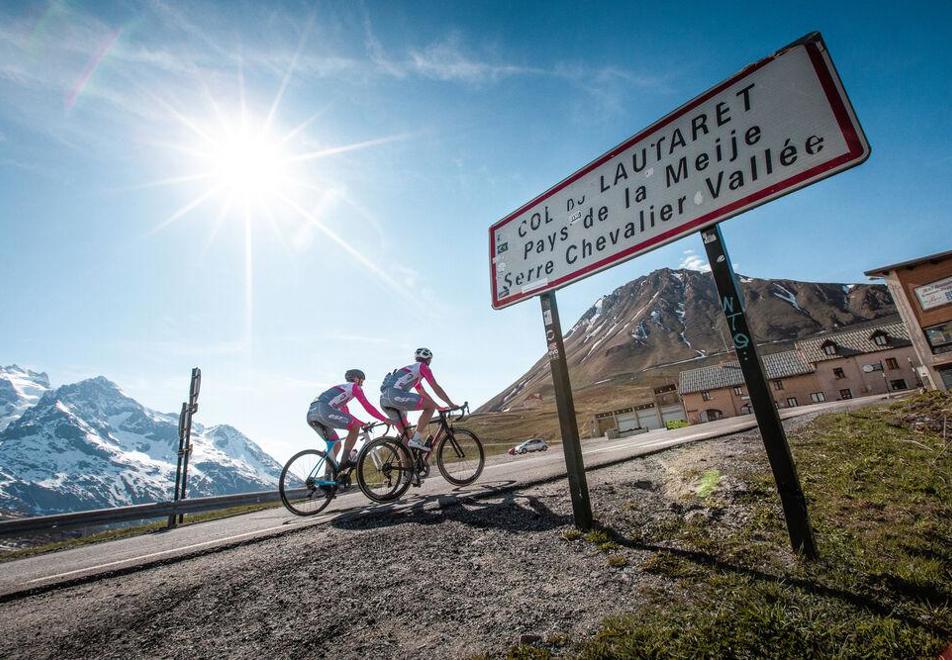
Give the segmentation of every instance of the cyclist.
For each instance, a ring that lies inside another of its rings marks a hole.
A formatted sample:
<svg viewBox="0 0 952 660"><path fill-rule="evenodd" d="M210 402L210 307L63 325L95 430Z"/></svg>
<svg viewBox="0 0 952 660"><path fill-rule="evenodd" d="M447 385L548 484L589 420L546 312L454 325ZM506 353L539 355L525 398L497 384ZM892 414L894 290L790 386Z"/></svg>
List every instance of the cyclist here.
<svg viewBox="0 0 952 660"><path fill-rule="evenodd" d="M311 403L307 416L307 422L320 436L330 443L338 442L339 437L334 428L349 429L341 455L341 469L354 466L350 456L360 429L366 424L350 414L346 404L355 397L367 412L378 420L389 423L390 420L377 410L366 398L361 388L366 376L361 369L348 369L345 374L345 383L332 387L321 394Z"/></svg>
<svg viewBox="0 0 952 660"><path fill-rule="evenodd" d="M440 406L427 394L422 385L422 381L426 381L440 398L447 403L450 408L456 407L444 390L436 381L429 366L434 354L427 348L418 348L415 352L415 363L396 370L386 376L381 387L381 407L385 409L397 409L401 417L394 420L402 430L406 430L408 422L404 413L411 410L422 410L414 433L409 441L408 446L428 452L429 450L421 433L421 429L425 431L433 414Z"/></svg>

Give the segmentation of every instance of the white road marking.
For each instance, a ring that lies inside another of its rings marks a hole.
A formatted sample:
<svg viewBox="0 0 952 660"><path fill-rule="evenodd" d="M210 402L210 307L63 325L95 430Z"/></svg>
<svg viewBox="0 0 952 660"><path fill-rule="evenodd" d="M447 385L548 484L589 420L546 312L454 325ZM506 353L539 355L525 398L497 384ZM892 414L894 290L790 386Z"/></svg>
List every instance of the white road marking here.
<svg viewBox="0 0 952 660"><path fill-rule="evenodd" d="M140 561L212 544L219 544L245 537L289 528L285 523L280 526L256 530L224 538L215 539L162 551L114 561L94 566L29 580L27 583L46 581L81 573L94 571L121 564Z"/></svg>

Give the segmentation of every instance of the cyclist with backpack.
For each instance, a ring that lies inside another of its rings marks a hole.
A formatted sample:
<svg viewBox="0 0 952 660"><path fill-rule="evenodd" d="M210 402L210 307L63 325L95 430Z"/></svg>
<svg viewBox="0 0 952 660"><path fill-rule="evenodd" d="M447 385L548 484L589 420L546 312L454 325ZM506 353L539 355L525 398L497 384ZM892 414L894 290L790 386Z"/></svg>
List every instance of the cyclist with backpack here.
<svg viewBox="0 0 952 660"><path fill-rule="evenodd" d="M390 372L384 379L381 389L380 405L389 413L389 409L396 409L399 413L399 419L393 420L403 432L409 423L404 412L412 410L420 410L421 414L414 433L407 444L411 447L429 452L425 439L421 433L421 429L425 432L434 412L440 407L421 385L424 380L430 385L436 394L452 408L456 406L435 379L429 366L434 354L427 348L418 348L415 352L415 363Z"/></svg>
<svg viewBox="0 0 952 660"><path fill-rule="evenodd" d="M334 428L348 429L341 457L341 469L353 466L350 455L356 442L359 430L366 424L353 416L348 410L347 403L355 398L360 402L366 412L382 422L388 423L391 421L377 410L366 398L361 387L365 379L364 371L357 369L350 369L345 372L345 383L332 387L321 394L311 403L307 416L307 422L317 433L329 443L335 443L340 439Z"/></svg>

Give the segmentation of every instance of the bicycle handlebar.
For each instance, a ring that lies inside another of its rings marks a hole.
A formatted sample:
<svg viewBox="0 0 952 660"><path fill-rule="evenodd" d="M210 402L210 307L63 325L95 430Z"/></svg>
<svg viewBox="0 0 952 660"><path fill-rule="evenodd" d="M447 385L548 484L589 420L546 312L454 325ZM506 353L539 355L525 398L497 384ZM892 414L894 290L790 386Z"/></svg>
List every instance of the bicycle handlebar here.
<svg viewBox="0 0 952 660"><path fill-rule="evenodd" d="M458 415L460 419L464 417L469 414L469 407L468 402L464 402L462 405L450 408L441 408L439 412L441 416L447 416L453 413L458 411L462 414Z"/></svg>

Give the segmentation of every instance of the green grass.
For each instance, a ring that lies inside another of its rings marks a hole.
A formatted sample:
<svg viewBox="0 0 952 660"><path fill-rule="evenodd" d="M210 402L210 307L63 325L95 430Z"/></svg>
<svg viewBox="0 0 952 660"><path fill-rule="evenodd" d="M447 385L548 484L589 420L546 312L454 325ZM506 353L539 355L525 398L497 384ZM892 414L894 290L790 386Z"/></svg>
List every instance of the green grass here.
<svg viewBox="0 0 952 660"><path fill-rule="evenodd" d="M821 557L813 563L793 556L766 456L754 455L755 462L725 461L721 467L733 483L744 483L735 493L719 493L715 503L707 500L723 475L708 470L695 491L700 505L744 512L730 524L721 518L699 524L674 514L656 523L611 530L615 542L651 552L640 568L660 579L644 588L630 610L604 621L591 637L575 640L559 654L583 658L696 658L707 657L782 658L832 657L837 658L935 658L952 640L952 439L941 437L943 416L952 427L952 396L932 392L892 406L820 417L790 437ZM510 657L540 657L519 646ZM697 473L684 478L697 484Z"/></svg>
<svg viewBox="0 0 952 660"><path fill-rule="evenodd" d="M709 469L703 475L700 484L696 491L697 496L702 499L707 498L713 491L721 480L721 473L716 469Z"/></svg>
<svg viewBox="0 0 952 660"><path fill-rule="evenodd" d="M161 531L167 527L167 517L151 523L109 530L48 543L31 547L12 550L0 550L0 562L8 561L33 556L99 543ZM249 513L283 505L279 503L253 504L197 514L185 514L182 526Z"/></svg>

